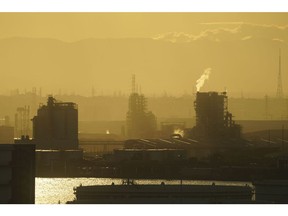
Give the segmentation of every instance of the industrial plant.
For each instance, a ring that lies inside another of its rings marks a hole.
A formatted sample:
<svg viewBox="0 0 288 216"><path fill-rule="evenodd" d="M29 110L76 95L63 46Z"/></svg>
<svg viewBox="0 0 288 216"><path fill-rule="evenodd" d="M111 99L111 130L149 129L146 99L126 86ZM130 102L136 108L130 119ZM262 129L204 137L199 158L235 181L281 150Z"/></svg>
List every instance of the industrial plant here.
<svg viewBox="0 0 288 216"><path fill-rule="evenodd" d="M155 115L150 111L147 110L147 100L143 94L137 92L136 88L135 79L135 75L133 75L132 78L132 91L129 97L129 109L128 109L126 121L127 121L127 137L130 138L151 138L155 137L155 135L157 128L157 124Z"/></svg>
<svg viewBox="0 0 288 216"><path fill-rule="evenodd" d="M37 114L32 120L33 124L33 137L37 145L37 149L78 149L78 109L76 104L71 102L59 102L51 96L48 97L47 105L43 105L38 109Z"/></svg>
<svg viewBox="0 0 288 216"><path fill-rule="evenodd" d="M15 116L15 138L15 147L11 148L4 145L2 147L6 152L6 147L14 154L16 148L23 149L27 146L32 149L30 153L35 159L35 164L31 165L35 172L30 171L32 176L43 177L90 177L133 178L197 179L234 180L258 180L264 178L272 178L287 179L288 175L282 170L287 168L287 156L284 151L284 129L282 133L282 147L272 140L269 130L269 140L252 141L243 136L241 124L235 122L233 114L229 110L227 92L199 91L211 73L211 68L207 68L196 83L197 91L189 109L194 109L196 115L189 117L195 120L195 125L188 127L185 121L174 120L160 121L157 128L157 118L148 108L147 99L136 84L135 74L132 78L132 89L128 101L125 125L117 124L121 131L121 137L111 133L107 128L103 134L91 133L80 133L78 126L78 105L73 102L63 102L52 96L48 96L46 105L40 104L36 115L31 119L33 132L30 138L30 106L18 107ZM9 117L6 116L0 132L10 131L4 141L8 142L13 130L9 122ZM4 202L33 202L34 197L25 197L25 200L14 200L12 192L6 193ZM277 100L282 100L281 70L279 68L277 95ZM0 162L14 172L18 171L12 167L8 166L6 162ZM34 186L35 182L29 180L30 185ZM267 147L261 144L267 141ZM266 98L266 105L268 108L268 98ZM9 189L9 185L5 183L5 187ZM271 154L277 155L271 159Z"/></svg>
<svg viewBox="0 0 288 216"><path fill-rule="evenodd" d="M21 139L15 139L15 148L29 146L35 147L35 175L39 177L98 177L121 178L151 178L182 179L249 180L268 178L274 178L287 179L288 175L281 170L287 169L287 156L279 153L282 149L269 140L267 147L258 146L258 141L250 141L243 136L241 125L235 122L233 114L228 110L228 97L227 92L219 92L213 91L203 92L199 90L209 76L212 69L208 69L201 77L197 87L198 91L195 95L195 100L190 102L195 112L195 126L188 128L185 122L177 121L162 121L158 130L156 116L147 107L147 99L136 86L135 75L132 76L132 90L128 100L128 110L126 117L126 128L122 125L121 130L123 135L120 139L107 129L105 134L81 134L79 142L78 115L78 105L73 102L64 102L57 100L52 96L48 96L46 105L40 104L36 115L32 118L33 130L32 138L29 137L29 106L19 107L15 116L16 137L21 135ZM269 158L265 155L272 153L280 157ZM9 118L5 117L5 125L9 127ZM25 202L33 202L27 197ZM12 202L9 197L4 202ZM14 172L14 168L8 167ZM33 180L29 184L34 185ZM20 199L14 202L22 202Z"/></svg>
<svg viewBox="0 0 288 216"><path fill-rule="evenodd" d="M215 92L197 92L196 96L196 100L194 104L196 113L196 125L191 131L190 136L194 138L199 140L208 139L218 140L237 139L241 139L241 127L233 121L233 116L228 110L228 98L226 92L221 93Z"/></svg>
<svg viewBox="0 0 288 216"><path fill-rule="evenodd" d="M27 135L21 135L21 139L15 139L15 144L34 144L36 148L36 172L37 176L50 176L69 175L69 172L74 172L75 167L75 161L81 161L83 158L83 150L79 148L78 133L78 109L77 104L70 102L62 102L58 101L53 97L49 95L46 105L40 105L36 116L34 116L32 120L33 126L33 137L31 138Z"/></svg>

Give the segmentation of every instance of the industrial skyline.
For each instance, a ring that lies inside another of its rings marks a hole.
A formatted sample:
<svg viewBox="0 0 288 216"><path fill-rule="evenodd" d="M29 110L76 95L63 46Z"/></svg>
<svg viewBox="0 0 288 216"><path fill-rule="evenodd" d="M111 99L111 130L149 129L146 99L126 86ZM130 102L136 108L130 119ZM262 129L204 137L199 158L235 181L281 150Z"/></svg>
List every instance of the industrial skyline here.
<svg viewBox="0 0 288 216"><path fill-rule="evenodd" d="M288 13L238 13L176 12L157 13L146 12L40 13L0 13L0 63L1 78L0 103L0 203L24 203L141 204L212 204L250 204L287 203L288 185L288 87Z"/></svg>

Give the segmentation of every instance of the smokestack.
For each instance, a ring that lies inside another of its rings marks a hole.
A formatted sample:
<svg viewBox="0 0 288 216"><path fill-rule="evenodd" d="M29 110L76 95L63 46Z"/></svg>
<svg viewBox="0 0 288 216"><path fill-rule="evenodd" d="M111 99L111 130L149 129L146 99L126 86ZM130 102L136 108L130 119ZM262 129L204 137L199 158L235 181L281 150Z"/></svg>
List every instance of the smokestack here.
<svg viewBox="0 0 288 216"><path fill-rule="evenodd" d="M196 82L196 86L197 92L199 92L201 87L203 86L206 79L209 79L209 76L211 72L211 68L207 68L201 76Z"/></svg>

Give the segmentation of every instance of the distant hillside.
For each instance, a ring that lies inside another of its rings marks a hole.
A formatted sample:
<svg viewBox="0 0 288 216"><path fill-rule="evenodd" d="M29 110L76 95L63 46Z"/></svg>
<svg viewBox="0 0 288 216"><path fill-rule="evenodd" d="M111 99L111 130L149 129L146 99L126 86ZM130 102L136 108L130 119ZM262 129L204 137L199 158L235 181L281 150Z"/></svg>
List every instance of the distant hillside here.
<svg viewBox="0 0 288 216"><path fill-rule="evenodd" d="M212 67L210 78L201 90L205 91L210 90L222 91L226 88L230 94L235 94L239 97L241 92L248 96L259 93L275 94L277 85L278 61L279 48L282 47L282 59L283 83L285 92L285 82L288 78L288 65L286 59L288 59L288 48L286 43L268 38L252 38L242 40L227 40L221 41L199 40L182 43L173 43L169 41L140 38L128 39L88 39L72 43L68 43L52 39L10 38L0 40L0 52L1 92L6 92L11 88L30 89L34 87L42 87L44 93L56 93L60 90L64 93L73 93L91 96L91 90L94 86L96 95L105 94L121 91L127 93L131 92L130 86L131 74L136 74L137 81L144 94L162 94L166 92L173 94L183 94L185 91L191 93L195 90L195 82L207 67Z"/></svg>

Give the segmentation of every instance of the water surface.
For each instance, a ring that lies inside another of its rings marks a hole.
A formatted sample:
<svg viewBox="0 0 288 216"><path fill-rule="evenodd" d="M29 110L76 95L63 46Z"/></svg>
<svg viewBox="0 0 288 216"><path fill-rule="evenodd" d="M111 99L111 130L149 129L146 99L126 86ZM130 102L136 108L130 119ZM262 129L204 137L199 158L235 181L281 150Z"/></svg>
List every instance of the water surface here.
<svg viewBox="0 0 288 216"><path fill-rule="evenodd" d="M83 186L92 185L109 185L113 182L116 184L121 184L123 179L103 178L35 178L35 204L57 204L59 203L64 204L68 201L74 200L75 196L73 193L73 188L79 186L81 183ZM191 184L208 185L213 183L213 182L217 185L230 185L243 186L247 184L250 186L252 186L251 182L243 182L221 181L215 181L187 180L183 180L182 184ZM165 184L181 184L180 180L174 180L152 179L154 180L146 179L135 180L136 183L141 184L161 184L161 182L165 182Z"/></svg>

